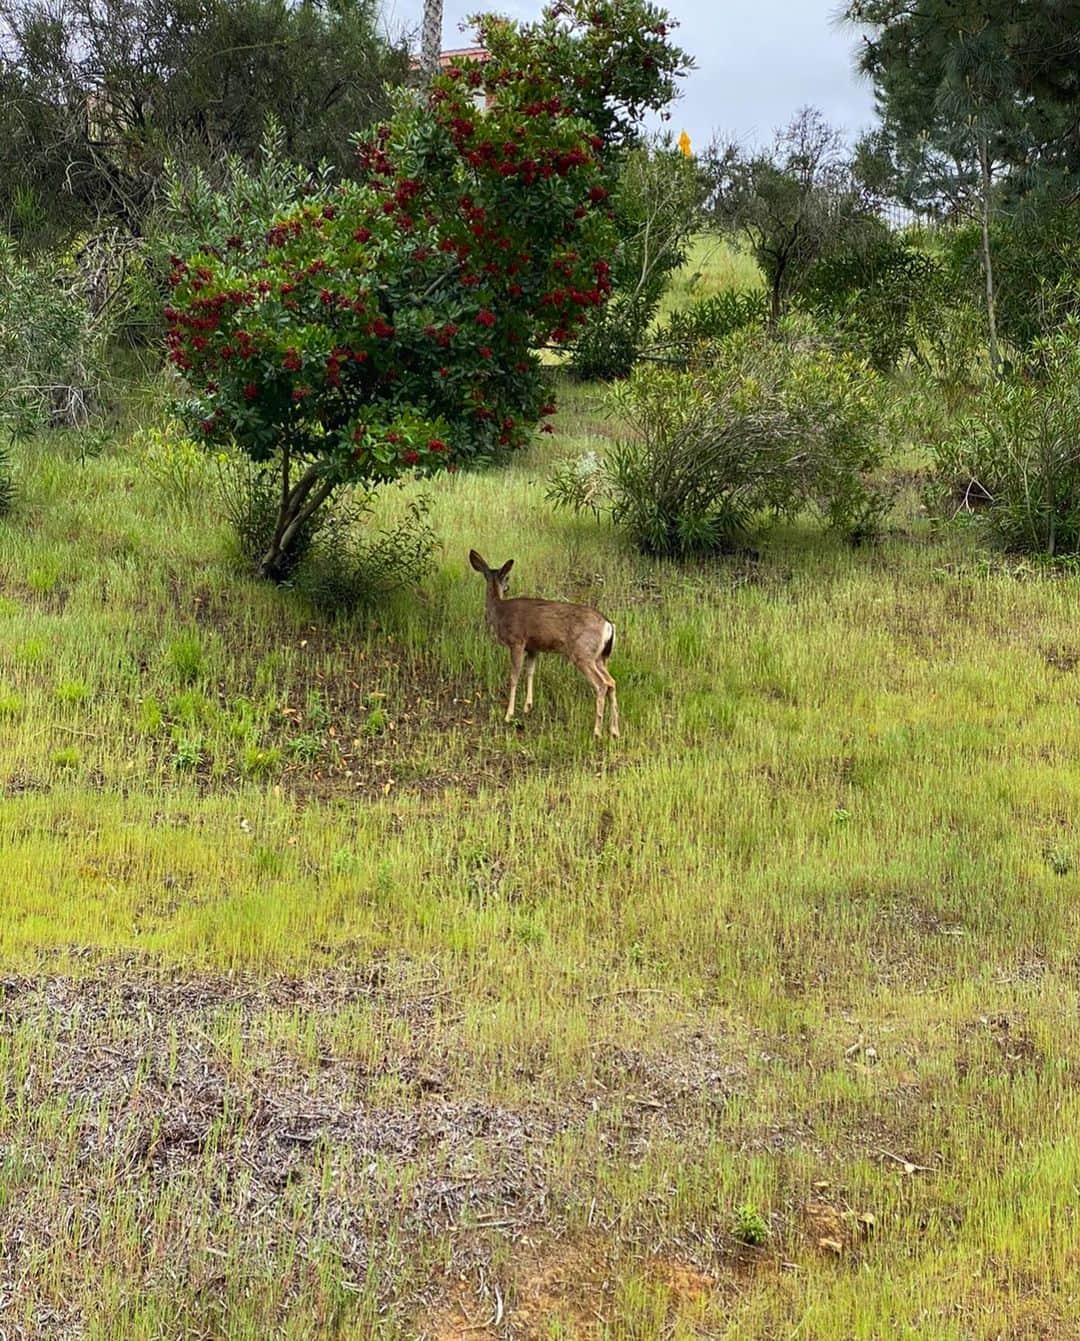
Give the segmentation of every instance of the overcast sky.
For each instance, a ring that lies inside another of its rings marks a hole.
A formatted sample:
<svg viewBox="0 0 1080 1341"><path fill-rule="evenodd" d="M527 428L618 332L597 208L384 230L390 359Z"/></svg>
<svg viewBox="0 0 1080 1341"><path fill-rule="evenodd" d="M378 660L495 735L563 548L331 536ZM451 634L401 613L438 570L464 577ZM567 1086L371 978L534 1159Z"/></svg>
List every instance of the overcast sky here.
<svg viewBox="0 0 1080 1341"><path fill-rule="evenodd" d="M714 132L746 142L764 142L804 104L818 107L830 123L853 137L872 122L872 101L869 85L853 74L854 33L838 27L833 19L843 0L668 0L666 7L680 23L676 40L694 56L697 67L685 81L683 96L675 106L670 127L676 135L685 127L695 148L705 145ZM492 8L516 18L534 18L544 0L445 0L443 47L465 45L472 39L458 30L464 14ZM387 20L396 28L419 29L424 0L385 0Z"/></svg>

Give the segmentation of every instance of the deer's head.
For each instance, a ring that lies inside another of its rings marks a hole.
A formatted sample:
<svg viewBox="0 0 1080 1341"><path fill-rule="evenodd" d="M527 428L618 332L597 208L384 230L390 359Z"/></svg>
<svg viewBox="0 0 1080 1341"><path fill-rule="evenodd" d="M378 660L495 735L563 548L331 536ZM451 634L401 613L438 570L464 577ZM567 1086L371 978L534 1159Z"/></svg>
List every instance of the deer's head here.
<svg viewBox="0 0 1080 1341"><path fill-rule="evenodd" d="M469 556L471 566L485 578L489 593L497 599L505 598L509 589L509 574L514 562L513 558L507 561L498 569L492 569L477 551L471 550Z"/></svg>

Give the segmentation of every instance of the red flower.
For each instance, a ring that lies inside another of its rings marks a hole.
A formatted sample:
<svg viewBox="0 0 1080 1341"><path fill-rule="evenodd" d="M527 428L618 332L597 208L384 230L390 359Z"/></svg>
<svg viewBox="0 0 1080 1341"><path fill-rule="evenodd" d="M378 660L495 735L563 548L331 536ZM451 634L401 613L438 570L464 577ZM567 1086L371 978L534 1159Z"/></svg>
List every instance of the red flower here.
<svg viewBox="0 0 1080 1341"><path fill-rule="evenodd" d="M401 457L402 462L407 465L415 465L419 460L419 454L414 450L410 450L403 453Z"/></svg>
<svg viewBox="0 0 1080 1341"><path fill-rule="evenodd" d="M603 186L595 185L589 189L589 197L592 201L597 202L604 200L608 196L608 191Z"/></svg>
<svg viewBox="0 0 1080 1341"><path fill-rule="evenodd" d="M298 371L302 366L302 361L298 353L293 347L287 350L282 362L282 367L288 371Z"/></svg>
<svg viewBox="0 0 1080 1341"><path fill-rule="evenodd" d="M369 241L372 235L369 229L365 227L361 227L354 231L353 237L356 241L361 243L365 243Z"/></svg>
<svg viewBox="0 0 1080 1341"><path fill-rule="evenodd" d="M388 339L394 336L394 326L387 323L382 317L378 317L372 324L370 328L371 333L378 338L384 338Z"/></svg>
<svg viewBox="0 0 1080 1341"><path fill-rule="evenodd" d="M488 346L483 346L479 348L478 352L481 358L488 359L492 357L492 350Z"/></svg>
<svg viewBox="0 0 1080 1341"><path fill-rule="evenodd" d="M495 315L489 310L485 308L480 310L475 319L477 324L487 327L494 326L496 319Z"/></svg>
<svg viewBox="0 0 1080 1341"><path fill-rule="evenodd" d="M447 451L447 445L443 440L436 438L431 438L428 443L429 450L434 453L441 453Z"/></svg>
<svg viewBox="0 0 1080 1341"><path fill-rule="evenodd" d="M243 394L246 400L251 401L255 400L258 395L258 386L254 383L250 382L243 387Z"/></svg>

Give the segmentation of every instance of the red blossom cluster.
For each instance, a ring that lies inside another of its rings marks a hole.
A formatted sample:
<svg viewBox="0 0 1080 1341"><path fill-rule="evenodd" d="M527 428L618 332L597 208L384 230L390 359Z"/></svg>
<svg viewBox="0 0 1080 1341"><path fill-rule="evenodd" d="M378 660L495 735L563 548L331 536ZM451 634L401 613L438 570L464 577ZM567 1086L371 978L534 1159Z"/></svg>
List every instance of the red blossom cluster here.
<svg viewBox="0 0 1080 1341"><path fill-rule="evenodd" d="M492 58L481 68L464 61L434 78L425 107L404 104L358 151L362 181L317 189L289 205L268 229L253 235L230 231L196 258L171 258L172 301L166 311L170 355L197 391L206 433L228 433L263 459L270 443L287 439L298 454L339 453L340 468L358 476L387 478L402 468L430 469L521 444L534 424L554 413L534 351L547 343L566 344L611 293L609 184L600 155L605 143L579 114L570 82L555 79L523 33L515 46L493 43ZM487 94L487 110L475 107L475 91Z"/></svg>

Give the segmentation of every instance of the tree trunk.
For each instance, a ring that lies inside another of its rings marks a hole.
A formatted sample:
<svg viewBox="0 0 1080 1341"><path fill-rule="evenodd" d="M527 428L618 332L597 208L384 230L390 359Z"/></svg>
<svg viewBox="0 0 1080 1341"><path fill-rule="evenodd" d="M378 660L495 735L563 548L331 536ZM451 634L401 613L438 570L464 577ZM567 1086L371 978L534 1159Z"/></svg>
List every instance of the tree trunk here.
<svg viewBox="0 0 1080 1341"><path fill-rule="evenodd" d="M330 496L335 486L332 480L321 478L317 467L311 466L294 486L289 485L289 451L285 448L282 465L282 488L278 516L273 536L267 549L257 565L256 572L261 577L280 582L287 577L293 563L295 548L304 525Z"/></svg>
<svg viewBox="0 0 1080 1341"><path fill-rule="evenodd" d="M429 80L438 70L441 47L443 20L443 0L424 0L424 12L422 30L420 65L425 80Z"/></svg>
<svg viewBox="0 0 1080 1341"><path fill-rule="evenodd" d="M985 135L979 135L979 151L981 186L981 249L985 283L985 294L988 323L988 349L991 366L995 375L1000 370L1001 358L997 337L994 280L990 242L991 178L988 147Z"/></svg>
<svg viewBox="0 0 1080 1341"><path fill-rule="evenodd" d="M770 300L770 309L768 323L770 332L775 333L782 311L782 305L781 296L783 280L783 270L778 270L772 282Z"/></svg>

